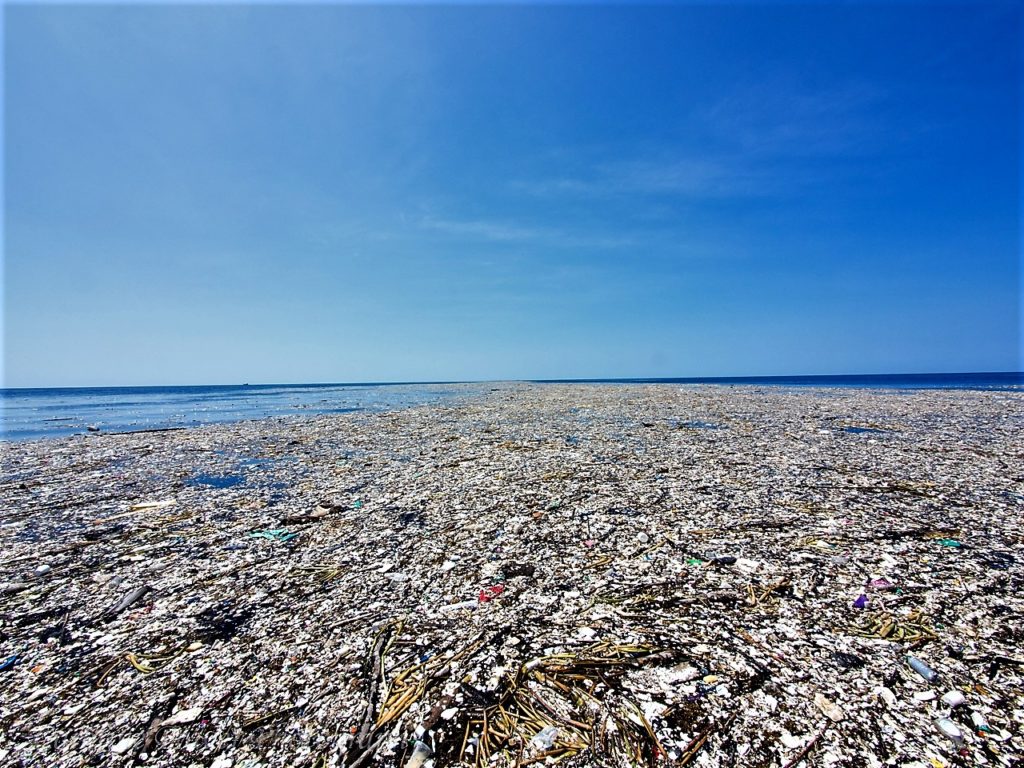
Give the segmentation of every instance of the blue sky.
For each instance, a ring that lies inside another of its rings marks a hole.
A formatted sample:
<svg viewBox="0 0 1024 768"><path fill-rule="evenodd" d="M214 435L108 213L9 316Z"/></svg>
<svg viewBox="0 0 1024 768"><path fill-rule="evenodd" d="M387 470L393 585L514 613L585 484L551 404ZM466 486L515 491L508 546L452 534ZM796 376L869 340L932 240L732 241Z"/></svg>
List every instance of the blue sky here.
<svg viewBox="0 0 1024 768"><path fill-rule="evenodd" d="M1005 370L1021 368L1021 13L1013 4L963 5L393 6L6 6L4 36L4 384L10 386L800 374Z"/></svg>

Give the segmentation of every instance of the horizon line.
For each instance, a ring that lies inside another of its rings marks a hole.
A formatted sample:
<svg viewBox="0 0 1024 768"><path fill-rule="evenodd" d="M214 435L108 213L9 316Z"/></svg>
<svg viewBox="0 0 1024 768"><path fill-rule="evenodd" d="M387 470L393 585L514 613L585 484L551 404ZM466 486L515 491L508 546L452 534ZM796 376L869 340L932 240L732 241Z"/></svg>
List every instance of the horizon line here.
<svg viewBox="0 0 1024 768"><path fill-rule="evenodd" d="M448 384L545 383L711 383L718 381L755 381L797 379L822 379L912 377L918 378L952 376L1014 376L1024 378L1024 370L1011 371L947 371L913 372L815 374L778 374L762 375L758 374L703 376L666 376L552 378L512 378L445 380L301 382L255 383L248 382L234 383L103 385L43 386L0 387L0 392L51 390L113 389L200 388L220 387L227 388L247 387L260 388L283 387L386 386L442 385Z"/></svg>

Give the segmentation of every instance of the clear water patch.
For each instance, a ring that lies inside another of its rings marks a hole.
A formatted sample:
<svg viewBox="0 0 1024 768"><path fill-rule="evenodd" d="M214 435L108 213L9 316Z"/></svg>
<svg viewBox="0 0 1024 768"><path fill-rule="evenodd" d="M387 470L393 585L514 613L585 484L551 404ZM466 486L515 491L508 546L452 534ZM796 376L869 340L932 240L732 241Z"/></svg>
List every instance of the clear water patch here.
<svg viewBox="0 0 1024 768"><path fill-rule="evenodd" d="M221 475L205 474L200 473L192 476L184 483L188 486L193 486L210 487L218 489L225 489L246 484L246 479L243 475L237 474L225 474Z"/></svg>
<svg viewBox="0 0 1024 768"><path fill-rule="evenodd" d="M888 434L889 430L872 427L849 426L842 428L842 431L849 434Z"/></svg>

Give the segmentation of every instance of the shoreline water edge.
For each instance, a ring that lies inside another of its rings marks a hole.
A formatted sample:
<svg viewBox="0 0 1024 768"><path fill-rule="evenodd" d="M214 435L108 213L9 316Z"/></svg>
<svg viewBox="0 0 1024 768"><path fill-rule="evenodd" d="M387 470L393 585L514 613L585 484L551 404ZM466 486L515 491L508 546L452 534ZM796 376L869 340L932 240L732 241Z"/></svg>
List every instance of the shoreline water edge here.
<svg viewBox="0 0 1024 768"><path fill-rule="evenodd" d="M0 601L0 764L252 768L278 766L429 768L544 765L865 766L1019 765L1024 753L1024 391L1015 388L898 390L737 385L491 383L423 386L420 401L299 417L273 417L129 434L99 433L0 443Z"/></svg>

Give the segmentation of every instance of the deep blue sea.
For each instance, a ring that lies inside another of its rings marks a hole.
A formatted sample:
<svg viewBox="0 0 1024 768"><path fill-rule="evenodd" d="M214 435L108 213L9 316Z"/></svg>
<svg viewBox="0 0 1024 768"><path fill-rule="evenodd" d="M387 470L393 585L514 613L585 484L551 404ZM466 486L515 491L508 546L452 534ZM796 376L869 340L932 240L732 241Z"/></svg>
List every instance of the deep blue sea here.
<svg viewBox="0 0 1024 768"><path fill-rule="evenodd" d="M871 388L896 389L956 389L979 390L1012 390L1024 388L1024 372L981 372L976 373L877 374L734 377L656 378L549 380L537 380L536 383L651 383L737 385L752 386Z"/></svg>
<svg viewBox="0 0 1024 768"><path fill-rule="evenodd" d="M431 384L362 384L250 385L30 389L0 389L0 439L20 440L88 433L90 427L102 433L185 427L279 416L388 410L449 400L467 391L453 383ZM560 383L647 383L869 388L1024 390L1024 373L931 374L706 378L556 380ZM534 383L557 383L554 379Z"/></svg>

